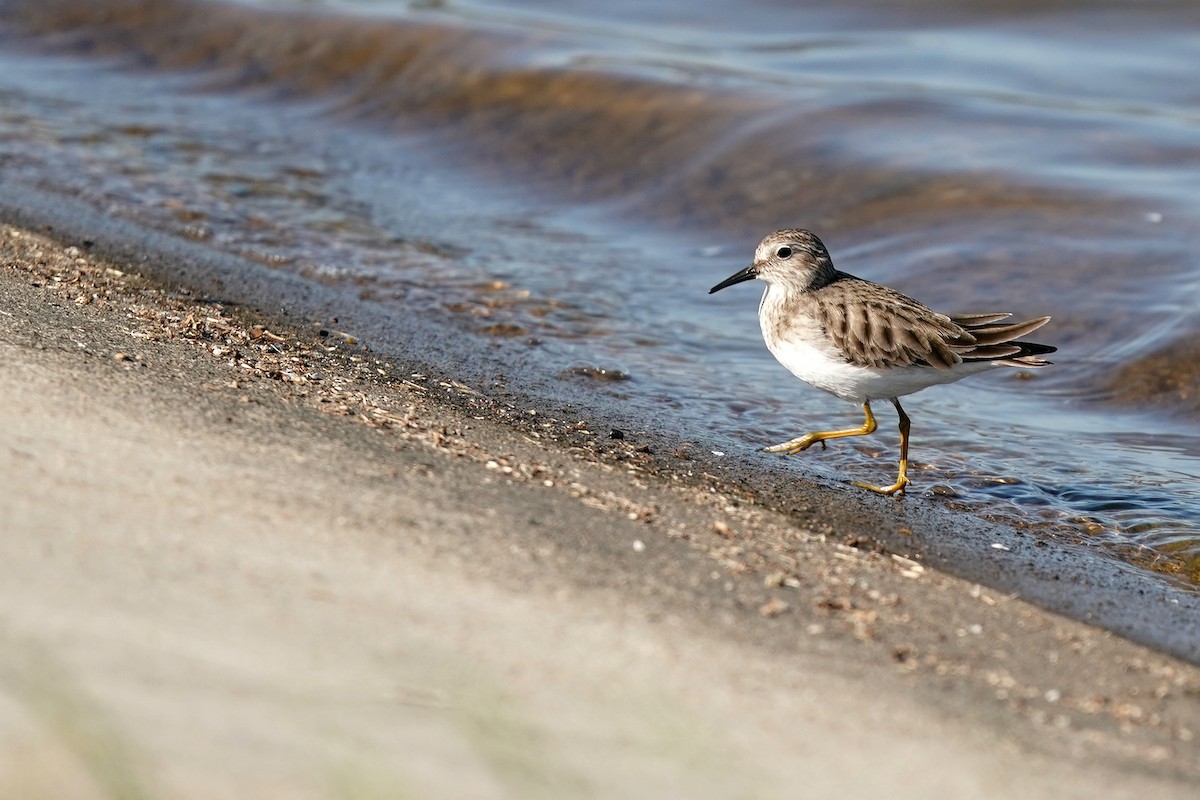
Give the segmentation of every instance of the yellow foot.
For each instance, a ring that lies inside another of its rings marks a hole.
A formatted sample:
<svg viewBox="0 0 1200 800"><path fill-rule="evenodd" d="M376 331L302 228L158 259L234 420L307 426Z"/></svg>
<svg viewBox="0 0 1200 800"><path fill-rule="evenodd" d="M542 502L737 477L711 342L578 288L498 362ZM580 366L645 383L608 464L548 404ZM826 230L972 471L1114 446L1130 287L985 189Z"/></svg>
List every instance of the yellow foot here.
<svg viewBox="0 0 1200 800"><path fill-rule="evenodd" d="M882 487L856 481L852 485L873 491L880 494L891 496L899 494L901 495L905 494L905 488L909 483L907 477L901 476L896 483L889 486Z"/></svg>
<svg viewBox="0 0 1200 800"><path fill-rule="evenodd" d="M776 453L784 453L790 455L803 451L820 441L825 448L825 440L868 435L876 431L876 421L871 411L869 402L864 402L863 407L865 417L863 425L857 428L842 430L811 432L790 441L764 448L765 452Z"/></svg>
<svg viewBox="0 0 1200 800"><path fill-rule="evenodd" d="M775 453L783 453L788 455L792 455L803 451L807 449L818 442L824 443L825 434L813 432L783 443L764 448L764 452Z"/></svg>

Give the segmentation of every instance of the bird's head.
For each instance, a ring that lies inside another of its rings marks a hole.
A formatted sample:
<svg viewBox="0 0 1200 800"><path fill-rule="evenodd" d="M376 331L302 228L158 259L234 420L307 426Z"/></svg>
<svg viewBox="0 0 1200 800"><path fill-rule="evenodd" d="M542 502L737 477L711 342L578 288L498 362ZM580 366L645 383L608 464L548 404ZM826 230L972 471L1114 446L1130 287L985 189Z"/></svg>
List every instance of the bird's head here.
<svg viewBox="0 0 1200 800"><path fill-rule="evenodd" d="M769 284L790 285L797 291L807 291L828 283L834 272L831 259L825 246L815 234L803 229L783 229L768 235L758 244L753 263L710 289L710 294L732 285L757 278Z"/></svg>

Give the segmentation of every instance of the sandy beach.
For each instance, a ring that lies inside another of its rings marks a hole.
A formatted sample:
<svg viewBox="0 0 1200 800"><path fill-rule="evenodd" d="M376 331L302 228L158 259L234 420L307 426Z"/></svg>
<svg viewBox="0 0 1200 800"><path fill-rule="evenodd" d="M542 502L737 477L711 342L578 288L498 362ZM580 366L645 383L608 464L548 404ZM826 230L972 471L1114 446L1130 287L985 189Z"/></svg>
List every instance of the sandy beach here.
<svg viewBox="0 0 1200 800"><path fill-rule="evenodd" d="M744 495L639 467L639 445L575 419L507 405L473 387L402 370L331 327L294 325L214 303L89 253L87 245L0 225L0 705L0 795L8 797L931 797L1193 797L1200 768L1200 668L876 547L856 546L833 525L805 527Z"/></svg>

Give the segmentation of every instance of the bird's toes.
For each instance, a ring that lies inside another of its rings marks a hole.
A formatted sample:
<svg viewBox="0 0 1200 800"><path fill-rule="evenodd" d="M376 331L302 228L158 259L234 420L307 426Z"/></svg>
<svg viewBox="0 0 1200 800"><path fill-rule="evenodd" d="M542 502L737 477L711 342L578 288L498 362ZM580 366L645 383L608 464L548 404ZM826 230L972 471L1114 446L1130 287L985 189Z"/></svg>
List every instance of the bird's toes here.
<svg viewBox="0 0 1200 800"><path fill-rule="evenodd" d="M906 487L909 483L908 478L901 478L896 483L889 486L878 486L862 482L854 481L853 485L887 496L897 496L904 495Z"/></svg>

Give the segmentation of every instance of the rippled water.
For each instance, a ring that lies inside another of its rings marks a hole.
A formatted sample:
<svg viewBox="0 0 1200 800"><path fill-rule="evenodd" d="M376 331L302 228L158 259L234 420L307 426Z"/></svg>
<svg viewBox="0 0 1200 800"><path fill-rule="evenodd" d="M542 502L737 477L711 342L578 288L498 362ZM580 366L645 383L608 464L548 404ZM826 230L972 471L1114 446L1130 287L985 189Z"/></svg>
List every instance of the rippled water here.
<svg viewBox="0 0 1200 800"><path fill-rule="evenodd" d="M99 208L319 282L357 286L360 299L475 331L499 374L512 360L535 361L553 387L592 382L596 401L740 459L780 468L753 449L814 429L857 422L857 410L797 383L765 352L756 325L757 290L743 285L709 298L706 289L745 264L762 234L784 225L816 229L842 269L896 286L946 311L1003 310L1055 318L1036 338L1058 345L1057 366L1028 376L1005 371L917 395L905 403L914 420L915 496L1056 536L1093 541L1137 562L1200 581L1200 276L1196 187L1200 186L1200 40L1191 33L1200 13L1191 3L1120 4L923 3L905 15L871 1L796 10L790 3L524 3L270 2L224 6L184 0L0 2L7 24L0 54L0 162L5 178L83 198ZM827 482L890 479L897 453L893 419L884 407L879 435L793 458L781 467Z"/></svg>

